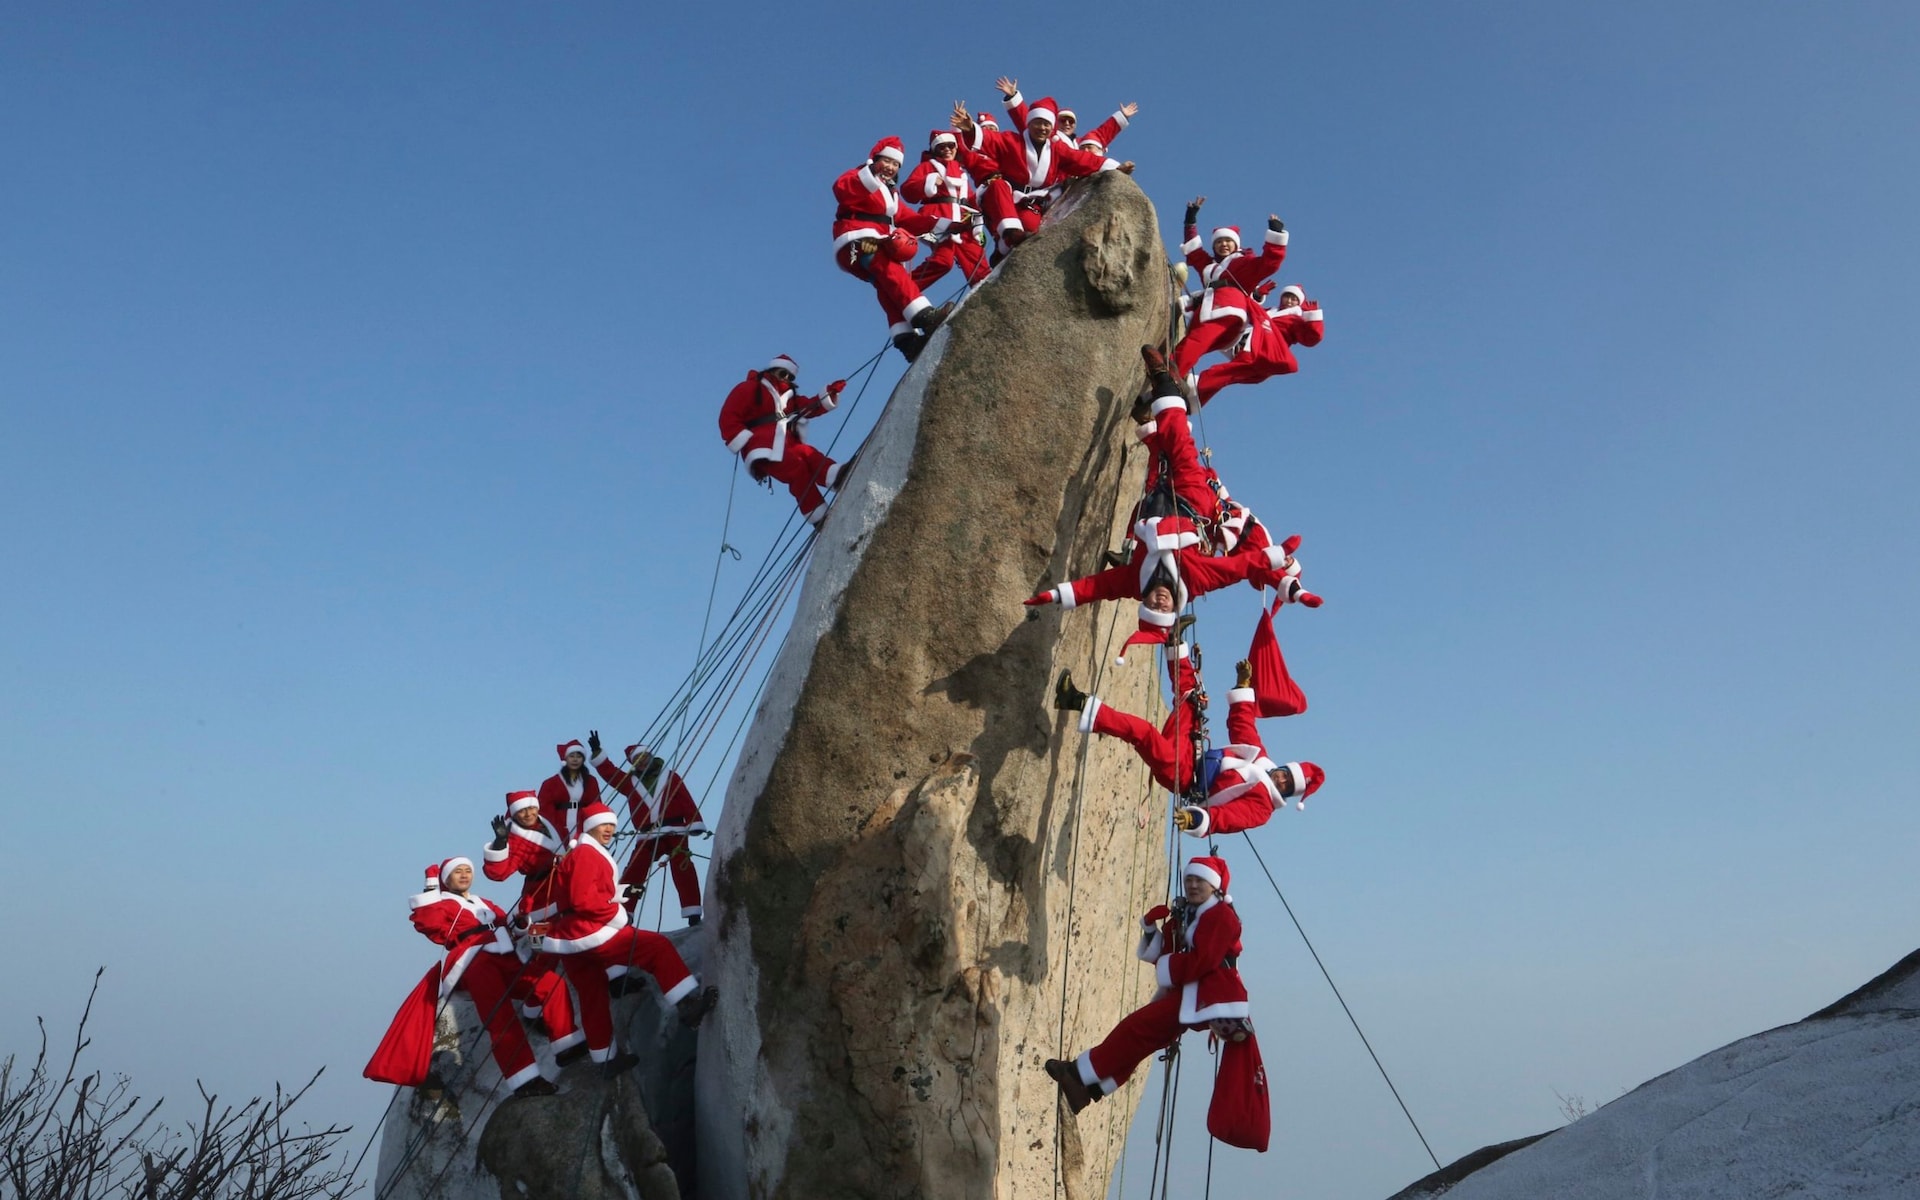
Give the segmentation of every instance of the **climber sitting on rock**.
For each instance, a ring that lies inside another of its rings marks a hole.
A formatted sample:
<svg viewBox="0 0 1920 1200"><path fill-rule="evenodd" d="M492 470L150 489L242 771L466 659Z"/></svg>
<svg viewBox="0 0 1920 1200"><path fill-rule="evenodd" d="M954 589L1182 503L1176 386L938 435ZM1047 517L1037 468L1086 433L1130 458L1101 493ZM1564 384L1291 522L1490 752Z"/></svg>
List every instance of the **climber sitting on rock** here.
<svg viewBox="0 0 1920 1200"><path fill-rule="evenodd" d="M1242 550L1263 550L1274 544L1268 529L1242 505L1232 499L1216 471L1201 462L1192 434L1187 403L1158 348L1143 345L1141 351L1149 376L1151 397L1141 397L1133 411L1137 436L1150 452L1145 492L1149 496L1166 485L1200 528L1209 551L1216 556ZM1258 571L1248 580L1259 587L1279 590L1287 600L1298 590L1287 585L1290 571L1297 578L1297 563L1290 558L1302 540L1296 535L1285 540L1283 551L1288 557L1280 567Z"/></svg>
<svg viewBox="0 0 1920 1200"><path fill-rule="evenodd" d="M552 1095L557 1089L542 1076L511 996L521 984L522 964L510 933L507 913L492 902L470 894L474 868L468 858L455 856L428 870L427 888L410 899L411 920L416 930L447 951L444 961L429 972L402 1007L364 1073L370 1078L411 1086L424 1083L435 1034L435 1017L440 1003L457 990L468 994L489 1034L493 1057L507 1087L517 1095ZM564 1049L569 1034L575 1040L565 989L559 990L557 1003L549 1004L558 1046Z"/></svg>
<svg viewBox="0 0 1920 1200"><path fill-rule="evenodd" d="M1174 350L1173 371L1183 378L1191 377L1201 357L1211 351L1229 352L1251 320L1250 311L1256 304L1251 295L1256 286L1280 268L1287 251L1288 234L1279 216L1270 214L1263 247L1258 255L1243 250L1238 226L1223 226L1213 229L1210 239L1211 254L1201 240L1196 220L1206 197L1196 197L1186 209L1182 253L1190 267L1199 273L1203 289L1189 329Z"/></svg>
<svg viewBox="0 0 1920 1200"><path fill-rule="evenodd" d="M932 212L917 211L904 203L895 183L904 160L904 148L898 137L887 137L875 144L865 164L842 173L831 188L837 205L832 231L835 262L845 272L872 285L889 322L892 342L910 362L916 358L952 306L933 307L906 269L919 249L918 234L944 235L951 221Z"/></svg>
<svg viewBox="0 0 1920 1200"><path fill-rule="evenodd" d="M1307 300L1302 285L1292 283L1283 288L1275 308L1269 309L1263 305L1265 291L1271 288L1271 280L1256 287L1253 304L1247 309L1251 326L1237 343L1230 361L1207 368L1199 374L1196 389L1197 402L1203 406L1225 386L1258 383L1274 376L1297 372L1299 366L1291 348L1295 345L1311 347L1319 344L1323 335L1323 314L1317 302Z"/></svg>
<svg viewBox="0 0 1920 1200"><path fill-rule="evenodd" d="M778 355L762 370L749 371L745 379L730 390L719 414L719 431L729 450L738 454L755 480L773 479L786 485L809 524L819 525L827 511L821 489L836 489L849 465L837 462L805 442L806 421L835 409L846 381L834 380L817 396L803 397L796 395L797 363L786 355Z"/></svg>
<svg viewBox="0 0 1920 1200"><path fill-rule="evenodd" d="M964 104L955 103L951 124L975 150L968 151L967 167L983 185L980 202L990 229L1006 250L1011 250L1038 229L1053 190L1067 179L1116 170L1130 174L1135 166L1054 142L1053 137L1057 109L1049 97L1028 107L1025 133L979 131Z"/></svg>
<svg viewBox="0 0 1920 1200"><path fill-rule="evenodd" d="M703 913L699 885L688 844L689 836L706 832L702 814L680 774L665 769L665 762L637 742L623 751L623 766L618 766L602 752L598 731L590 731L589 745L593 755L592 762L601 779L627 797L637 844L619 881L624 886L643 890L655 862L665 859L688 926L700 925ZM627 905L630 914L638 899Z"/></svg>
<svg viewBox="0 0 1920 1200"><path fill-rule="evenodd" d="M916 286L924 290L946 275L957 264L969 285L983 281L989 270L983 247L984 226L978 223L977 199L972 178L958 160L958 134L950 129L931 130L928 149L900 189L905 198L920 205L920 212L953 222L946 233L936 238L931 255L912 269L911 277Z"/></svg>
<svg viewBox="0 0 1920 1200"><path fill-rule="evenodd" d="M1158 989L1148 1003L1122 1019L1102 1042L1074 1059L1049 1059L1045 1065L1073 1114L1120 1088L1142 1061L1173 1043L1188 1029L1208 1029L1228 1041L1242 1041L1250 1034L1248 994L1237 970L1242 926L1227 893L1229 871L1223 859L1202 856L1190 860L1183 869L1183 895L1171 906L1157 906L1142 917L1138 958L1154 964Z"/></svg>
<svg viewBox="0 0 1920 1200"><path fill-rule="evenodd" d="M513 911L526 920L544 920L551 912L549 893L552 871L566 845L557 830L541 815L537 795L523 790L506 795L507 815L492 818L493 839L483 854L483 871L488 879L502 883L516 874L523 876L522 894Z"/></svg>
<svg viewBox="0 0 1920 1200"><path fill-rule="evenodd" d="M616 865L609 850L618 822L611 810L595 804L582 815L583 831L560 864L553 891L559 909L545 928L536 927L534 947L538 952L557 955L577 997L589 1055L609 1076L629 1069L640 1061L631 1051L615 1056L608 972L618 966L640 970L655 978L666 1003L676 1005L683 1024L697 1026L718 997L715 988L702 989L670 941L660 934L634 928L622 903L622 890L616 883Z"/></svg>

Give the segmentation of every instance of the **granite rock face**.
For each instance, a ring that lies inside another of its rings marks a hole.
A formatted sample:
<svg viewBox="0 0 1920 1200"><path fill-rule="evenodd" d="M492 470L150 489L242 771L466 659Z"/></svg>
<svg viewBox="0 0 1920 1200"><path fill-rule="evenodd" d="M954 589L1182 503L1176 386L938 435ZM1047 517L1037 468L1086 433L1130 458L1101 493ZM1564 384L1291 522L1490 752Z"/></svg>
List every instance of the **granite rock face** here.
<svg viewBox="0 0 1920 1200"><path fill-rule="evenodd" d="M1152 992L1151 971L1133 957L1138 915L1164 895L1169 873L1162 798L1127 746L1082 736L1049 702L1060 669L1119 707L1160 719L1155 657L1137 651L1122 668L1112 658L1136 621L1133 605L1027 611L1020 602L1047 584L1098 568L1102 551L1119 544L1146 465L1126 414L1145 381L1137 349L1167 336L1170 283L1154 210L1132 180L1112 173L1076 185L1041 228L952 317L897 388L819 535L795 617L727 794L708 885L707 979L721 986L721 1006L702 1031L698 1067L700 1195L708 1200L840 1197L1104 1197L1141 1084L1070 1118L1041 1061L1083 1048Z"/></svg>

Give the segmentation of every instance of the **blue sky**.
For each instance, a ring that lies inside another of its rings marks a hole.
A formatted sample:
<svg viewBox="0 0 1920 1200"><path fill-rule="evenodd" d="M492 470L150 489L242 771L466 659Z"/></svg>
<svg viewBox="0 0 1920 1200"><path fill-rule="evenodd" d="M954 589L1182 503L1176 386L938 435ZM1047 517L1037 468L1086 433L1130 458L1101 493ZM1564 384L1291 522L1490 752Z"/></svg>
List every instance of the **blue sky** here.
<svg viewBox="0 0 1920 1200"><path fill-rule="evenodd" d="M1443 1159L1558 1122L1555 1089L1596 1102L1718 1044L1820 1007L1914 947L1916 640L1915 303L1920 20L1907 5L1632 4L898 9L853 31L816 8L571 5L88 6L0 12L0 545L13 582L0 596L0 768L15 847L0 892L23 947L0 995L0 1047L27 1046L33 1014L66 1020L103 962L97 1053L149 1092L248 1091L330 1064L312 1116L367 1122L386 1098L356 1070L428 955L401 915L422 863L479 846L499 795L549 773L551 744L592 727L630 739L689 665L719 541L731 468L712 421L727 386L776 351L798 357L805 385L840 376L882 344L878 306L828 262L829 182L887 132L917 146L955 97L983 105L1002 71L1092 118L1129 99L1143 110L1119 143L1174 241L1183 202L1205 192L1209 218L1252 226L1273 209L1295 230L1288 267L1328 309L1328 336L1295 377L1226 395L1206 413L1222 474L1271 524L1306 535L1302 558L1326 609L1283 614L1280 634L1313 708L1267 730L1274 750L1327 768L1325 791L1257 836L1291 900ZM1274 1153L1216 1155L1216 1193L1381 1197L1422 1173L1425 1158L1245 852L1230 846L1276 1097ZM788 502L741 487L728 539L757 559ZM1251 601L1223 596L1201 613L1215 673L1250 629ZM864 431L884 395L817 428ZM726 562L719 594L738 595L747 567Z"/></svg>

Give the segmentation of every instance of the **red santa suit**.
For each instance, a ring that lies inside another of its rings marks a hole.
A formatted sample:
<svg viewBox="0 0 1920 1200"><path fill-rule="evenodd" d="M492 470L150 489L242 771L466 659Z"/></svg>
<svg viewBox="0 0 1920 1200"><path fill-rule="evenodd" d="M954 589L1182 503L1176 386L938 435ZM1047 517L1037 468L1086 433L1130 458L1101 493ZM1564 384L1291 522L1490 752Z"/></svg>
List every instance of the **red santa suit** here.
<svg viewBox="0 0 1920 1200"><path fill-rule="evenodd" d="M967 166L977 177L996 176L981 191L981 207L994 234L1004 240L1011 234L1023 236L1038 230L1052 191L1067 179L1117 169L1120 164L1111 159L1048 139L1044 145L1035 146L1025 132L995 132L980 134L977 149L967 156ZM1035 103L1030 115L1052 118L1056 112L1050 98Z"/></svg>
<svg viewBox="0 0 1920 1200"><path fill-rule="evenodd" d="M1248 1018L1250 1010L1248 994L1237 970L1242 926L1226 891L1228 872L1224 860L1202 856L1187 863L1183 875L1205 877L1219 889L1206 903L1189 910L1184 904L1158 925L1151 918L1168 910L1161 908L1143 918L1138 958L1155 964L1157 992L1146 1005L1123 1018L1103 1041L1077 1058L1080 1080L1096 1095L1110 1094L1127 1081L1140 1063L1178 1039L1185 1030L1205 1028L1211 1021Z"/></svg>
<svg viewBox="0 0 1920 1200"><path fill-rule="evenodd" d="M457 857L444 861L429 877L434 886L409 899L413 927L448 952L443 961L432 968L403 1006L365 1073L371 1078L415 1086L424 1081L424 1069L431 1056L435 1012L457 989L468 994L488 1031L494 1059L508 1088L515 1089L541 1076L511 997L520 986L523 965L508 931L508 915L494 903L470 894L459 895L439 887L456 866L473 867L469 859ZM554 1015L567 1034L574 1033L563 993Z"/></svg>
<svg viewBox="0 0 1920 1200"><path fill-rule="evenodd" d="M1156 783L1177 795L1184 795L1191 784L1197 755L1195 740L1196 725L1203 719L1188 702L1189 696L1199 688L1199 680L1192 666L1188 644L1178 643L1171 652L1169 666L1172 677L1174 704L1160 729L1141 718L1108 705L1095 696L1086 697L1078 725L1079 732L1117 738L1129 744L1148 767Z"/></svg>
<svg viewBox="0 0 1920 1200"><path fill-rule="evenodd" d="M866 163L839 176L832 189L837 206L832 232L835 260L840 269L872 285L889 322L891 334L897 338L912 332L915 318L931 308L905 266L918 253L917 235L945 232L946 222L936 215L915 210L903 202L899 192L871 170L875 158L886 157L904 165L904 151L898 138L888 137L876 144Z"/></svg>
<svg viewBox="0 0 1920 1200"><path fill-rule="evenodd" d="M1055 604L1071 609L1099 600L1138 599L1139 630L1125 644L1164 644L1177 613L1193 599L1233 583L1246 582L1279 589L1282 600L1318 606L1322 600L1298 586L1299 562L1281 546L1243 549L1226 556L1207 556L1194 520L1178 515L1136 520L1133 530L1134 551L1131 562L1071 581L1023 601L1028 606ZM1161 613L1147 607L1144 600L1158 578L1167 582L1173 594L1174 611Z"/></svg>
<svg viewBox="0 0 1920 1200"><path fill-rule="evenodd" d="M1256 255L1241 249L1239 228L1230 226L1215 228L1203 244L1193 219L1188 220L1181 250L1189 265L1197 272L1204 287L1187 333L1173 351L1173 374L1184 377L1191 375L1200 358L1211 350L1228 350L1239 338L1257 304L1250 296L1255 286L1272 275L1284 261L1289 236L1284 228L1268 228L1261 251ZM1215 259L1210 250L1212 243L1229 236L1237 247L1223 258Z"/></svg>
<svg viewBox="0 0 1920 1200"><path fill-rule="evenodd" d="M845 381L834 381L817 397L799 397L791 384L784 384L769 373L779 368L797 377L798 367L790 357L781 354L761 370L750 371L744 381L734 386L724 401L718 418L720 434L730 451L738 453L755 479L771 478L787 485L801 512L811 524L819 524L826 514L821 488L836 489L845 468L804 441L805 421L835 409Z"/></svg>
<svg viewBox="0 0 1920 1200"><path fill-rule="evenodd" d="M1297 372L1298 365L1291 347L1319 345L1323 334L1323 314L1317 302L1304 300L1304 294L1291 285L1282 294L1280 307L1270 310L1257 303L1249 308L1250 324L1229 361L1201 371L1197 383L1197 400L1203 406L1225 386L1257 383L1274 376Z"/></svg>
<svg viewBox="0 0 1920 1200"><path fill-rule="evenodd" d="M539 952L559 955L567 978L579 1000L580 1019L589 1053L594 1062L606 1062L614 1056L613 1030L607 972L619 966L652 974L669 1005L696 991L699 985L669 940L660 934L634 928L620 902L616 865L610 853L587 833L600 825L618 823L612 812L602 805L582 817L582 830L557 871L554 895L560 908L535 942Z"/></svg>
<svg viewBox="0 0 1920 1200"><path fill-rule="evenodd" d="M1077 112L1060 105L1054 119L1056 126L1054 140L1069 147L1102 155L1113 141L1129 124L1130 120L1123 111L1118 110L1087 134L1080 134L1077 129ZM1016 129L1024 129L1030 117L1028 108L1021 94L1017 90L1005 103L1011 118L1010 124ZM1076 118L1076 134L1070 135L1059 130L1058 125L1069 116Z"/></svg>
<svg viewBox="0 0 1920 1200"><path fill-rule="evenodd" d="M902 196L920 205L920 212L951 221L952 225L928 258L912 269L911 276L915 285L924 290L949 272L957 262L968 284L979 283L989 272L982 243L976 236L972 210L978 210L978 200L972 179L958 158L942 161L931 153L941 145L959 146L958 137L953 130L935 130L930 133L929 151L901 185Z"/></svg>
<svg viewBox="0 0 1920 1200"><path fill-rule="evenodd" d="M637 842L619 884L644 886L655 862L665 859L680 903L682 917L697 919L703 915L698 881L688 844L689 835L706 832L701 812L679 773L666 769L655 792L649 792L639 777L617 766L603 753L592 762L601 779L627 797ZM630 764L643 748L638 743L626 748L623 759Z"/></svg>
<svg viewBox="0 0 1920 1200"><path fill-rule="evenodd" d="M1299 762L1284 763L1291 780L1285 783L1274 774L1281 768L1266 753L1259 733L1257 695L1252 687L1229 690L1227 726L1230 743L1223 747L1216 772L1209 786L1205 807L1190 809L1198 818L1196 827L1185 831L1195 837L1219 836L1263 826L1286 800L1297 796L1300 807L1324 783L1324 772L1316 764Z"/></svg>
<svg viewBox="0 0 1920 1200"><path fill-rule="evenodd" d="M579 831L580 812L587 806L600 803L599 784L583 767L579 779L569 782L563 771L544 780L536 793L542 816L562 837L563 845L570 844ZM568 753L576 750L586 757L588 749L576 739L555 746L563 767Z"/></svg>
<svg viewBox="0 0 1920 1200"><path fill-rule="evenodd" d="M1217 556L1244 550L1264 550L1274 544L1268 530L1244 506L1233 500L1216 471L1201 462L1193 439L1186 402L1167 377L1161 394L1152 402L1152 419L1136 427L1136 435L1151 453L1145 490L1150 495L1164 480L1193 517L1209 552ZM1260 587L1284 587L1282 579L1291 568L1283 564L1279 569L1257 573L1251 580ZM1297 536L1288 539L1283 552L1290 558L1300 541Z"/></svg>

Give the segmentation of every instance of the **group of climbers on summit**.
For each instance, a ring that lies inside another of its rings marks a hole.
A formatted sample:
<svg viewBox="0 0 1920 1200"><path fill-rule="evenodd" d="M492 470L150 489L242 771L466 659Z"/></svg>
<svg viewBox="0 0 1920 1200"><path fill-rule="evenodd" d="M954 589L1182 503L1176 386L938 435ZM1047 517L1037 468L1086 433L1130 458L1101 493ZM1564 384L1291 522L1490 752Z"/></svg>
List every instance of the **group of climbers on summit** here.
<svg viewBox="0 0 1920 1200"><path fill-rule="evenodd" d="M651 978L685 1024L696 1027L717 1000L715 988L702 988L668 937L633 926L634 914L655 863L665 859L689 926L701 922L700 890L686 839L706 832L699 809L680 775L642 744L629 745L616 765L593 730L585 747L576 739L555 746L561 767L535 790L506 793L505 814L491 818L493 837L482 853L482 872L495 883L521 877L521 893L510 911L473 893L474 863L464 855L427 867L424 889L408 902L414 928L447 951L404 1002L364 1072L369 1078L416 1087L428 1080L438 1009L456 989L467 994L482 1017L504 1085L515 1095L554 1094L528 1042L523 1020L546 1036L558 1067L588 1057L611 1076L638 1064L637 1055L617 1052L610 1002L635 970ZM602 799L601 782L626 798L636 841L623 870L612 849L621 821Z"/></svg>

